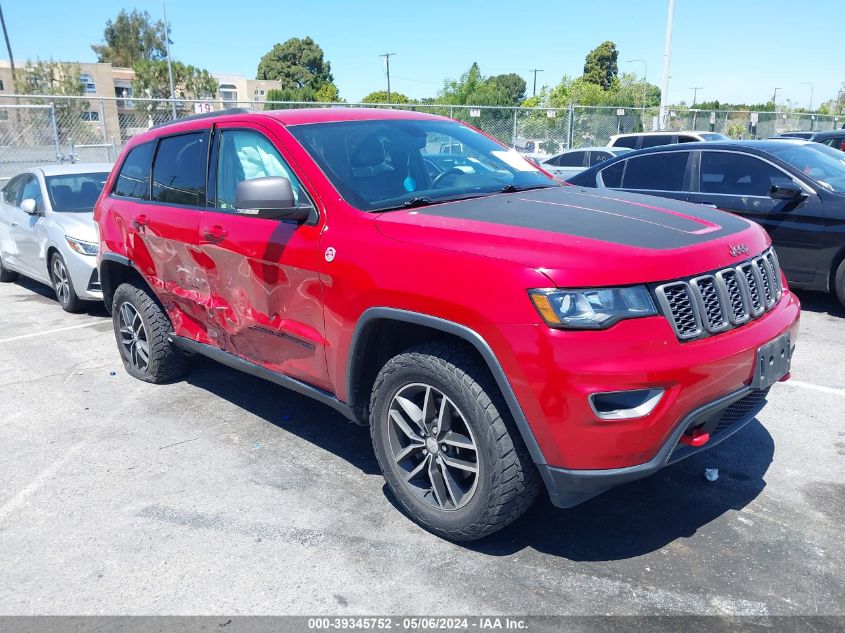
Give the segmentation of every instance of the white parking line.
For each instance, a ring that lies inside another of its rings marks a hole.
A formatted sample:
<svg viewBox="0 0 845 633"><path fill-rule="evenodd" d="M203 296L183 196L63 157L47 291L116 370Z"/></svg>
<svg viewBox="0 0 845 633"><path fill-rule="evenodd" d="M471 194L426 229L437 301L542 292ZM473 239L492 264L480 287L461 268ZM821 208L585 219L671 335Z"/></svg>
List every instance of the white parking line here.
<svg viewBox="0 0 845 633"><path fill-rule="evenodd" d="M46 335L90 327L104 322L103 320L99 320L83 324L54 329L52 330L40 331L22 335L1 339L0 340L0 344L39 336Z"/></svg>
<svg viewBox="0 0 845 633"><path fill-rule="evenodd" d="M793 379L791 379L784 383L787 386L791 386L816 391L827 394L837 395L845 397L845 389L840 389L801 381Z"/></svg>

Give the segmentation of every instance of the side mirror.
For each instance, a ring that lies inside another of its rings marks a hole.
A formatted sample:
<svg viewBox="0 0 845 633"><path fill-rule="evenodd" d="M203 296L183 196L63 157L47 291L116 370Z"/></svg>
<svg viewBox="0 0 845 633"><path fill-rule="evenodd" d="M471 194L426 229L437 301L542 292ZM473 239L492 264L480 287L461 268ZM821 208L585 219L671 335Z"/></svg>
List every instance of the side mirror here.
<svg viewBox="0 0 845 633"><path fill-rule="evenodd" d="M800 199L806 199L806 196L801 188L795 185L788 184L786 185L774 185L770 187L769 192L770 197L775 200L796 201Z"/></svg>
<svg viewBox="0 0 845 633"><path fill-rule="evenodd" d="M306 221L312 212L312 206L297 206L291 183L286 177L263 177L240 182L237 186L235 200L235 206L238 214L266 219L289 219L299 221Z"/></svg>
<svg viewBox="0 0 845 633"><path fill-rule="evenodd" d="M37 204L35 200L31 198L27 198L21 201L20 207L23 212L29 215L38 215L39 213L37 208Z"/></svg>

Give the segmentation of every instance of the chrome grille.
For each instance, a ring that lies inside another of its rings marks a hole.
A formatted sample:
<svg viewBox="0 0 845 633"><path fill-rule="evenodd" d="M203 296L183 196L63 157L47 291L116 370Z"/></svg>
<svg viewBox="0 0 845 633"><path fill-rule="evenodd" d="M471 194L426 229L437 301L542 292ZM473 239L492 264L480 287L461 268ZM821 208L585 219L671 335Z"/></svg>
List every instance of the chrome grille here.
<svg viewBox="0 0 845 633"><path fill-rule="evenodd" d="M783 294L779 264L773 249L769 249L760 256L733 267L698 276L687 281L674 281L655 287L655 293L663 314L669 321L679 339L689 340L701 337L705 333L715 334L738 326L758 317L773 307Z"/></svg>

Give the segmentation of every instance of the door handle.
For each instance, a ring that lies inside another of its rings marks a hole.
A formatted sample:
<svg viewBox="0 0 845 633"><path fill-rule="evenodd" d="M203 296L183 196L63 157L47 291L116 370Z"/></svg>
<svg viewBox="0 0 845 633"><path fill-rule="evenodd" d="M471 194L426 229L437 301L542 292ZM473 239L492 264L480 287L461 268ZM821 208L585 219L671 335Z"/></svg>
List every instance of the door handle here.
<svg viewBox="0 0 845 633"><path fill-rule="evenodd" d="M148 217L143 214L134 217L133 222L134 229L138 229L142 227L146 227L148 225L149 221Z"/></svg>
<svg viewBox="0 0 845 633"><path fill-rule="evenodd" d="M204 226L201 230L205 238L212 241L221 241L226 238L228 234L224 227L220 225L212 225L208 226Z"/></svg>
<svg viewBox="0 0 845 633"><path fill-rule="evenodd" d="M11 224L12 227L14 227L18 226L18 222L14 221L12 221Z"/></svg>

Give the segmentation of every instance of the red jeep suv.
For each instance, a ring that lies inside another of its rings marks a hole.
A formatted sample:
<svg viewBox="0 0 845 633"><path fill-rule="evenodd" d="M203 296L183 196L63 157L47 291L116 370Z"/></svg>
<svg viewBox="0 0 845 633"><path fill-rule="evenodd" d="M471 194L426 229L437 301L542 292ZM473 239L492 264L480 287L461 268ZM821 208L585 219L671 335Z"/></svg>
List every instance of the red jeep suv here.
<svg viewBox="0 0 845 633"><path fill-rule="evenodd" d="M122 359L129 374L154 384L176 379L188 369L188 356L200 354L312 397L369 428L375 453L388 485L411 517L432 532L457 541L480 538L517 519L544 485L555 505L569 508L615 485L643 477L730 436L757 415L772 384L788 376L800 305L786 286L766 233L754 223L714 209L667 199L563 186L516 153L475 129L448 119L419 113L369 109L306 109L269 112L226 111L179 120L131 138L114 169L95 208L100 231L100 279Z"/></svg>

